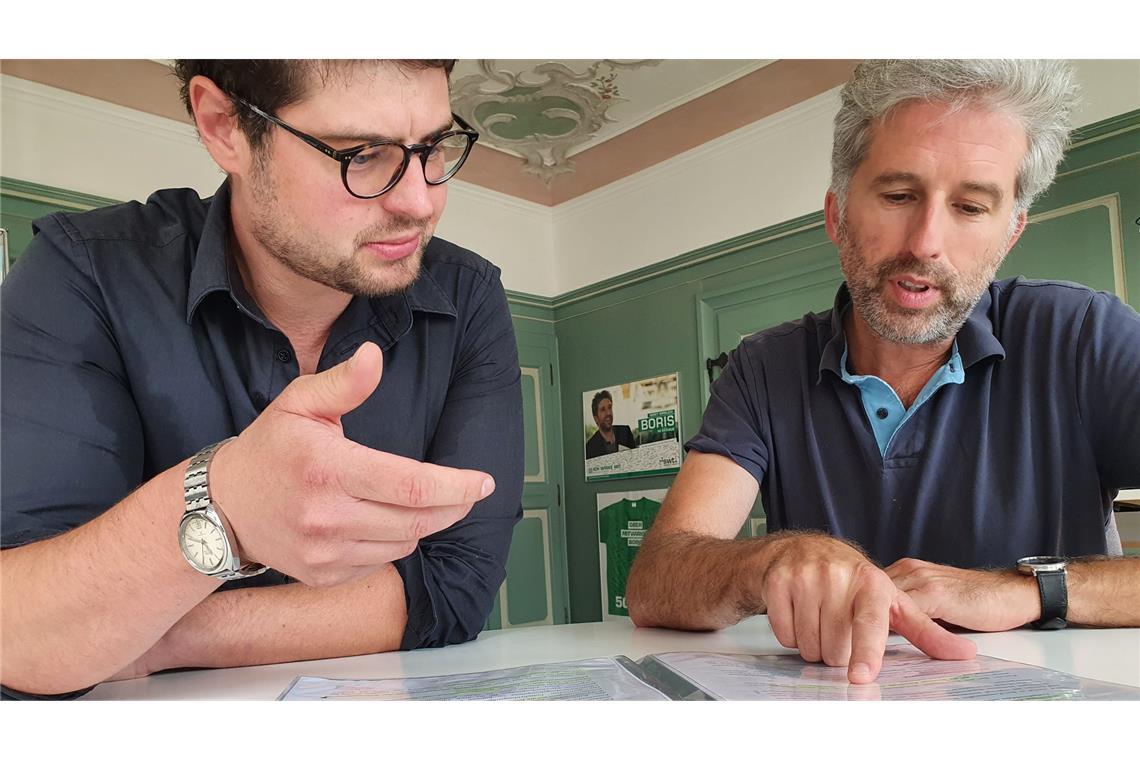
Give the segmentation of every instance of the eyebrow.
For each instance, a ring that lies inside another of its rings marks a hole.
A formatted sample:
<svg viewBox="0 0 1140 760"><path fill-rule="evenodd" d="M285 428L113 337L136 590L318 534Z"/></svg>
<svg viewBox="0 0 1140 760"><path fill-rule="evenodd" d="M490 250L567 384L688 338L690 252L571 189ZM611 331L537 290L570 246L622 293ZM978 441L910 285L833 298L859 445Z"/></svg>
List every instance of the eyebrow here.
<svg viewBox="0 0 1140 760"><path fill-rule="evenodd" d="M328 142L336 141L351 142L357 145L369 144L379 142L402 142L391 136L375 133L342 132L340 133L328 134L322 138ZM429 133L419 143L425 144L430 142L444 133L450 131L455 120L450 117L446 123Z"/></svg>
<svg viewBox="0 0 1140 760"><path fill-rule="evenodd" d="M964 190L981 193L990 197L996 206L1000 206L1004 198L1004 193L1000 187L994 183L973 181L965 181L958 186ZM872 188L876 188L897 183L923 184L921 178L916 174L909 172L886 172L877 176L871 183Z"/></svg>
<svg viewBox="0 0 1140 760"><path fill-rule="evenodd" d="M1004 194L1000 187L993 183L989 183L969 181L962 183L962 188L969 191L981 193L990 196L996 206L1001 206L1004 196Z"/></svg>

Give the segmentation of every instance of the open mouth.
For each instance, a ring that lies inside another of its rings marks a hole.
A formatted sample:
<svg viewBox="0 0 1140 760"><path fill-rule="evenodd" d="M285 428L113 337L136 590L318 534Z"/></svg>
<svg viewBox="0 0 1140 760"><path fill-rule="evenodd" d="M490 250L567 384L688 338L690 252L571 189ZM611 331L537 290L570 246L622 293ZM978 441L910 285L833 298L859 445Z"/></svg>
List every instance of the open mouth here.
<svg viewBox="0 0 1140 760"><path fill-rule="evenodd" d="M898 281L898 285L909 292L918 293L925 292L930 289L930 286L911 282L903 280Z"/></svg>
<svg viewBox="0 0 1140 760"><path fill-rule="evenodd" d="M893 300L896 304L906 309L925 309L936 303L940 296L940 289L930 281L910 276L893 277L889 282L894 294Z"/></svg>

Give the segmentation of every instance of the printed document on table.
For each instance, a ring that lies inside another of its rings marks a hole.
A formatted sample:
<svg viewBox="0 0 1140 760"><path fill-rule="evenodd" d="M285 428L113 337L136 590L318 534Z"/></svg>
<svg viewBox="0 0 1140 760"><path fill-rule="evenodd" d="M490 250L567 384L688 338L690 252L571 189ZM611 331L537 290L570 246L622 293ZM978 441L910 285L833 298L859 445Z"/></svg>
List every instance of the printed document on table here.
<svg viewBox="0 0 1140 760"><path fill-rule="evenodd" d="M285 700L344 700L348 699L393 700L669 700L666 695L641 680L630 671L639 667L626 658L616 657L527 666L485 672L430 677L356 680L298 677L278 699Z"/></svg>
<svg viewBox="0 0 1140 760"><path fill-rule="evenodd" d="M805 662L797 655L754 655L687 652L656 654L653 658L715 699L740 700L1140 700L1140 689L1076 676L1057 671L981 655L966 661L943 661L930 659L912 647L897 645L887 648L880 674L873 684L854 685L847 683L846 668Z"/></svg>

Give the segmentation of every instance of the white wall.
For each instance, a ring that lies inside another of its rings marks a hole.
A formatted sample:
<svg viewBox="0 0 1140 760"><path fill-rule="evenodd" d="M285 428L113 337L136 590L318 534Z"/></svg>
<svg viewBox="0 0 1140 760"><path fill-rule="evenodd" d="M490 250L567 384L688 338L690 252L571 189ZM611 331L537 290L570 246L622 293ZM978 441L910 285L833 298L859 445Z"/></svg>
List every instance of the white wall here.
<svg viewBox="0 0 1140 760"><path fill-rule="evenodd" d="M556 207L554 215L554 235L558 286L563 293L600 280L821 209L829 177L831 121L839 105L835 89L617 182Z"/></svg>
<svg viewBox="0 0 1140 760"><path fill-rule="evenodd" d="M156 189L171 187L191 187L204 195L211 195L225 178L201 145L192 126L3 74L0 78L0 120L0 172L7 176L69 190L123 200L143 200Z"/></svg>
<svg viewBox="0 0 1140 760"><path fill-rule="evenodd" d="M225 178L200 144L193 126L6 75L0 75L0 175L64 189L122 200L143 200L157 188L191 187L204 196L211 195ZM472 249L496 263L503 271L503 284L509 289L551 297L557 293L554 277L550 208L455 181L449 184L449 204L437 231L441 236Z"/></svg>
<svg viewBox="0 0 1140 760"><path fill-rule="evenodd" d="M439 227L439 235L474 250L500 265L508 289L545 296L554 296L715 243L821 209L828 181L832 120L838 105L835 89L612 184L552 209L458 181L450 182L448 207ZM143 199L155 188L188 185L205 194L212 193L222 178L190 126L8 76L0 76L0 172L7 176L106 197ZM1080 126L1140 108L1140 61L1101 60L1076 62L1084 94L1075 122Z"/></svg>
<svg viewBox="0 0 1140 760"><path fill-rule="evenodd" d="M1082 126L1140 108L1140 60L1080 60L1074 62L1082 88L1081 103L1074 120L1076 126Z"/></svg>
<svg viewBox="0 0 1140 760"><path fill-rule="evenodd" d="M453 179L448 182L448 204L436 230L439 236L468 248L492 261L502 269L502 280L506 288L531 294L552 297L559 293L555 277L551 208Z"/></svg>

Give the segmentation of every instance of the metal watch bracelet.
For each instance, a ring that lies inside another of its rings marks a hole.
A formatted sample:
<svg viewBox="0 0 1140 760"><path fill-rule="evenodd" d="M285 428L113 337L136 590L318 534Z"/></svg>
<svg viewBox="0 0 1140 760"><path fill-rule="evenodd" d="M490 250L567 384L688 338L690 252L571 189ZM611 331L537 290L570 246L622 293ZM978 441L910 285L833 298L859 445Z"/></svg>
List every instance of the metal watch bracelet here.
<svg viewBox="0 0 1140 760"><path fill-rule="evenodd" d="M264 572L269 568L257 563L242 563L237 551L238 543L229 521L220 507L212 500L209 484L209 468L214 456L220 448L236 437L230 437L207 446L194 455L188 464L184 482L185 513L212 513L224 534L230 555L233 560L232 565L207 574L225 581L255 576Z"/></svg>

